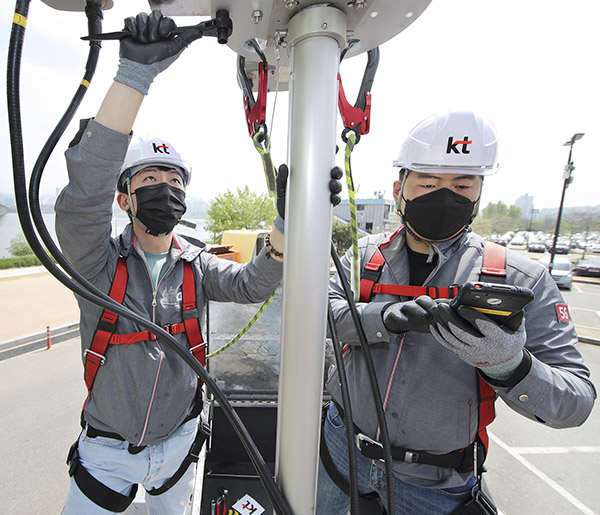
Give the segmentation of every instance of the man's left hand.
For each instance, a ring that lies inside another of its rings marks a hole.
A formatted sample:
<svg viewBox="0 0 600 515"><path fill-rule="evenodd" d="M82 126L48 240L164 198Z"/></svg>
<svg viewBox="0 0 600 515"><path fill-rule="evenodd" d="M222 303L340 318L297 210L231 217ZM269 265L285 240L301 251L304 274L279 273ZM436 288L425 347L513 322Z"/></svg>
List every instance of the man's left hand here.
<svg viewBox="0 0 600 515"><path fill-rule="evenodd" d="M516 331L503 327L497 324L483 314L471 308L461 307L457 313L451 308L447 300L434 300L425 296L416 299L417 303L431 315L433 321L430 327L431 333L438 342L456 354L464 361L470 365L486 371L486 368L506 364L518 358L521 354L526 341L526 334L523 319Z"/></svg>

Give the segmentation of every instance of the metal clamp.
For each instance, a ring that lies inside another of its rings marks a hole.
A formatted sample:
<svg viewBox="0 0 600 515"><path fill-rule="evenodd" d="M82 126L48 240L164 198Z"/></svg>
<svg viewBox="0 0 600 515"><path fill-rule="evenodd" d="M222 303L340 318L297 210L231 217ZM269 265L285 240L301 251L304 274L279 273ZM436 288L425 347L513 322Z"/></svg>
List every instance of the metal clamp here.
<svg viewBox="0 0 600 515"><path fill-rule="evenodd" d="M373 439L362 433L356 433L355 435L355 439L356 445L359 450L362 450L362 446L363 442L368 443L366 444L370 445L383 449L383 445L379 442Z"/></svg>
<svg viewBox="0 0 600 515"><path fill-rule="evenodd" d="M105 357L104 356L89 349L86 349L83 353L83 357L87 359L87 355L90 354L94 355L95 357L99 358L99 362L100 366L104 365L106 361Z"/></svg>

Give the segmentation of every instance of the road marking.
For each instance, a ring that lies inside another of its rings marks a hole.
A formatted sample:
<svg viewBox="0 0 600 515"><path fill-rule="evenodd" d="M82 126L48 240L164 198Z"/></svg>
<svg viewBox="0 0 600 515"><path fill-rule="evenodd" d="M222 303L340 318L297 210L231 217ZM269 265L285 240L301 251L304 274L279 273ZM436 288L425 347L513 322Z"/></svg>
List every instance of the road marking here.
<svg viewBox="0 0 600 515"><path fill-rule="evenodd" d="M594 312L600 316L600 311L598 310L586 308L577 307L569 306L570 311L579 311Z"/></svg>
<svg viewBox="0 0 600 515"><path fill-rule="evenodd" d="M518 454L560 454L583 453L600 453L600 446L554 446L556 447L549 446L547 447L511 447L512 451Z"/></svg>
<svg viewBox="0 0 600 515"><path fill-rule="evenodd" d="M587 515L597 515L595 512L585 505L571 494L555 481L548 476L543 472L532 464L526 459L496 436L488 431L489 438L493 441L534 474L580 511Z"/></svg>
<svg viewBox="0 0 600 515"><path fill-rule="evenodd" d="M582 289L575 283L572 283L572 285L578 293L584 293Z"/></svg>
<svg viewBox="0 0 600 515"><path fill-rule="evenodd" d="M575 324L575 328L578 329L586 329L599 330L598 326L586 326L578 324Z"/></svg>

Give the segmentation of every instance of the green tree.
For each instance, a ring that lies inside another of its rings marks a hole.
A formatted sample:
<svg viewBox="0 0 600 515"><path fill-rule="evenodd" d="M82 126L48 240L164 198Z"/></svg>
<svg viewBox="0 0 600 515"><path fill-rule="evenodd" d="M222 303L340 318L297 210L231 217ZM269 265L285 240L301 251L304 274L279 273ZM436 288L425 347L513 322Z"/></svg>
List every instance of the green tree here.
<svg viewBox="0 0 600 515"><path fill-rule="evenodd" d="M272 225L272 221L277 213L272 200L267 194L257 194L250 191L248 185L237 189L237 193L233 193L229 190L225 193L216 197L207 210L204 228L211 233L213 242L220 242L224 230L253 229L266 229Z"/></svg>
<svg viewBox="0 0 600 515"><path fill-rule="evenodd" d="M351 227L349 223L343 223L334 218L332 226L332 240L336 249L338 255L343 256L347 250L351 247L352 243L352 238Z"/></svg>
<svg viewBox="0 0 600 515"><path fill-rule="evenodd" d="M12 239L8 249L11 255L17 257L32 255L34 254L28 242L23 234L19 234Z"/></svg>
<svg viewBox="0 0 600 515"><path fill-rule="evenodd" d="M479 226L486 229L486 231L478 231L474 225L475 230L483 235L489 235L494 233L499 234L503 234L510 230L516 230L520 228L523 223L521 216L521 212L519 208L515 206L508 206L501 201L497 203L490 203L481 211L480 216Z"/></svg>

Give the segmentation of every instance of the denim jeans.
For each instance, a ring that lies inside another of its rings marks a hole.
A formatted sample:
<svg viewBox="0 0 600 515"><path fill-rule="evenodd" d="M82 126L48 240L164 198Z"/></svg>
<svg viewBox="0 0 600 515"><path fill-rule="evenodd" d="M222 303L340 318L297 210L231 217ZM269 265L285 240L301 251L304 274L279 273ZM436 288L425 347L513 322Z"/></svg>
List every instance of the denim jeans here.
<svg viewBox="0 0 600 515"><path fill-rule="evenodd" d="M165 440L148 446L138 454L131 454L128 450L129 443L105 437L88 438L84 430L79 439L79 450L81 463L90 474L110 488L125 495L129 495L134 485L139 484L148 490L161 487L168 479L172 477L183 461L189 450L195 437L198 425L197 419L192 419L184 424ZM178 482L163 494L156 496L146 495L146 506L150 515L184 515L194 488L195 467L193 463ZM62 515L103 515L112 513L95 504L82 493L72 477L69 492Z"/></svg>
<svg viewBox="0 0 600 515"><path fill-rule="evenodd" d="M470 492L476 481L475 476L463 487L440 490L412 486L394 477L396 502L395 515L442 515L450 513L467 502L470 497ZM334 404L331 403L323 429L329 452L336 467L344 478L349 482L347 441L344 424ZM350 499L331 479L320 461L319 466L317 497L317 515L346 515L350 509ZM378 494L387 511L387 489L385 472L374 465L372 460L357 452L358 484L359 494L363 496L374 492Z"/></svg>

